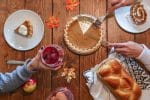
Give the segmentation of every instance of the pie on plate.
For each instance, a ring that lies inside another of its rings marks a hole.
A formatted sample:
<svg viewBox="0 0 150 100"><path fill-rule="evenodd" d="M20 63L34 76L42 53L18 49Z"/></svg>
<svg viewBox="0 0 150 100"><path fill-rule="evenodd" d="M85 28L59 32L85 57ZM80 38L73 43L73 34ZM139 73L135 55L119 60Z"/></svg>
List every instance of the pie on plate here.
<svg viewBox="0 0 150 100"><path fill-rule="evenodd" d="M27 37L31 37L33 33L33 26L29 20L25 20L24 22L15 29L15 33L16 33L23 36Z"/></svg>
<svg viewBox="0 0 150 100"><path fill-rule="evenodd" d="M95 17L88 15L79 15L74 17L71 19L72 20L68 22L64 31L65 31L64 38L65 41L70 50L78 54L80 54L84 55L89 54L95 51L100 47L103 35L102 32L103 34L101 27L95 27L93 24L93 23L95 19Z"/></svg>
<svg viewBox="0 0 150 100"><path fill-rule="evenodd" d="M10 15L8 17L5 22L4 27L4 38L10 47L16 50L23 51L30 50L37 46L40 43L44 36L44 24L40 16L41 15L39 15L35 12L30 10L26 10L22 9L24 10L19 10L14 12ZM18 29L16 28L25 22L23 21L27 21L25 20L29 20L31 23L33 27L33 33L31 32L32 33L32 37L31 38L29 37L24 36L19 34L15 32L15 29Z"/></svg>

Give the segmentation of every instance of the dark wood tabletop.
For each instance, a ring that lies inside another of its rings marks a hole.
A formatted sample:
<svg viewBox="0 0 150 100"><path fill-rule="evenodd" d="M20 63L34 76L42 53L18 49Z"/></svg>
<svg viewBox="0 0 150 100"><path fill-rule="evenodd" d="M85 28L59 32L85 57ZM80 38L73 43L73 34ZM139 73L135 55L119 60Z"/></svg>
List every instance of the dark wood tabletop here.
<svg viewBox="0 0 150 100"><path fill-rule="evenodd" d="M92 100L87 87L85 83L85 79L83 77L83 71L84 71L95 65L103 60L107 57L108 50L104 48L100 47L96 52L90 55L84 56L77 55L73 53L69 50L68 49L63 40L64 28L67 21L72 17L79 14L89 14L95 16L100 16L105 14L108 8L109 4L109 0L80 0L80 5L73 11L67 11L65 7L65 0L0 0L0 49L1 47L0 54L0 72L4 73L5 72L9 72L15 69L17 67L14 65L8 65L6 64L6 60L13 59L20 60L24 60L28 58L32 58L36 53L40 47L44 45L53 44L51 43L57 44L63 47L65 51L65 62L73 64L76 68L76 79L73 80L70 84L66 82L63 78L59 78L57 72L47 71L41 71L34 74L33 77L37 80L38 84L38 86L35 92L31 94L26 94L21 90L23 89L18 89L12 93L6 94L1 94L0 96L0 100L45 100L51 91L58 87L62 87L63 86L67 87L73 92L75 99L76 100ZM9 15L14 12L21 9L26 9L34 11L40 15L44 23L48 17L51 16L55 16L59 18L60 20L60 25L58 28L52 29L48 29L45 25L45 32L44 37L40 44L35 48L31 50L27 51L18 51L13 49L9 47L5 40L3 36L3 32L4 24ZM126 32L121 29L116 22L114 16L113 16L109 18L102 24L102 26L105 34L104 39L109 41L110 42L117 42L136 41L136 42L145 44L150 47L150 30L143 33L134 35Z"/></svg>

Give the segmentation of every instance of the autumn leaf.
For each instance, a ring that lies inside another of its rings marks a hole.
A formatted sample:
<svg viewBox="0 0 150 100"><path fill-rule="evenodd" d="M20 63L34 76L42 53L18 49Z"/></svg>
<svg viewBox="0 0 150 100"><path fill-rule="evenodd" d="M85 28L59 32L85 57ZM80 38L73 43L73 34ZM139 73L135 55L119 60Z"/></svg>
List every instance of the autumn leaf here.
<svg viewBox="0 0 150 100"><path fill-rule="evenodd" d="M69 68L65 67L64 69L63 67L63 72L61 74L62 77L66 77L65 78L69 84L71 81L71 80L76 78L75 68Z"/></svg>
<svg viewBox="0 0 150 100"><path fill-rule="evenodd" d="M59 19L53 16L50 16L46 22L46 24L48 27L49 28L55 28L59 27Z"/></svg>
<svg viewBox="0 0 150 100"><path fill-rule="evenodd" d="M76 0L66 0L66 8L67 10L71 10L71 11L75 9L79 4L80 3Z"/></svg>

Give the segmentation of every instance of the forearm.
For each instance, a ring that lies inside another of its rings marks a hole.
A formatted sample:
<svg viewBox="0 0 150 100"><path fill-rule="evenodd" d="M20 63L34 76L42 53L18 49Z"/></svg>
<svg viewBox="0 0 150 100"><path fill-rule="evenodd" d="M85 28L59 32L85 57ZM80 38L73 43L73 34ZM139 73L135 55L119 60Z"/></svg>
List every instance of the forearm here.
<svg viewBox="0 0 150 100"><path fill-rule="evenodd" d="M24 85L24 82L28 80L31 76L33 72L28 70L27 67L27 65L28 67L30 63L29 62L28 60L24 65L20 66L17 67L16 70L13 71L9 73L5 73L5 74L0 73L0 92L10 92L16 89L22 85L23 83Z"/></svg>
<svg viewBox="0 0 150 100"><path fill-rule="evenodd" d="M139 57L136 58L141 61L150 72L150 49L148 48L144 45L143 46L144 48L142 52L139 56Z"/></svg>

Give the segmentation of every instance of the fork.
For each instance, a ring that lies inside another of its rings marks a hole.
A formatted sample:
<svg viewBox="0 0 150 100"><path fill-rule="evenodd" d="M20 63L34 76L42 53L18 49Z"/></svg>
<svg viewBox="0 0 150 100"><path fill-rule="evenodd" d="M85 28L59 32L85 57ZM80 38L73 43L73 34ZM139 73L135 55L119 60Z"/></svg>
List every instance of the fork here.
<svg viewBox="0 0 150 100"><path fill-rule="evenodd" d="M93 22L94 26L99 27L102 23L110 14L111 13L107 13L104 15L99 17Z"/></svg>

